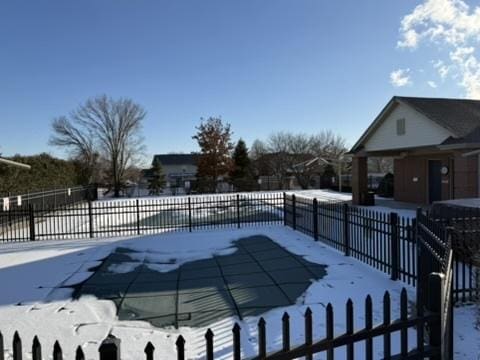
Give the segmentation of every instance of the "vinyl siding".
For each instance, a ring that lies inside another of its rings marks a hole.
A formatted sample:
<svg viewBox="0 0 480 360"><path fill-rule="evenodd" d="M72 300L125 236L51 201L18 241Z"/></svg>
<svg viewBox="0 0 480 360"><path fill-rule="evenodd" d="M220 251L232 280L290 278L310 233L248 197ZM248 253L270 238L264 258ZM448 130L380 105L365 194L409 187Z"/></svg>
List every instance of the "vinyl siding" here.
<svg viewBox="0 0 480 360"><path fill-rule="evenodd" d="M439 144L452 135L449 131L440 126L415 110L406 105L399 103L365 142L364 145L366 151L373 151L399 149L405 148L426 146ZM397 135L397 119L405 119L405 135Z"/></svg>

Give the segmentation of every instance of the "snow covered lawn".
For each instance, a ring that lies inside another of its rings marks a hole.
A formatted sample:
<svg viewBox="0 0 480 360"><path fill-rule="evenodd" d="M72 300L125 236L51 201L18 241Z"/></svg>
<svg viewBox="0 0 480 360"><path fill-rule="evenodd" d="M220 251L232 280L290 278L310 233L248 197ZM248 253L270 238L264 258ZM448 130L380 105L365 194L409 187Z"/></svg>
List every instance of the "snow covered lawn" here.
<svg viewBox="0 0 480 360"><path fill-rule="evenodd" d="M189 262L231 252L232 241L254 235L265 235L292 253L302 256L310 262L327 265L325 277L313 283L294 305L272 309L263 315L267 322L267 341L269 350L279 349L281 345L281 317L286 310L291 316L292 345L303 343L303 315L308 305L312 309L314 316L314 340L325 336L325 307L329 302L333 304L335 317L335 334L342 334L345 330L345 303L350 297L355 303L355 328L363 328L364 299L369 293L373 298L375 323L382 321L382 298L386 289L392 294L392 320L398 316L400 292L404 284L391 281L387 276L304 235L282 226L204 231L189 233L167 233L139 237L59 241L44 241L32 243L5 244L0 247L0 282L3 286L0 295L0 325L5 341L5 347L11 359L11 341L14 331L19 330L25 349L30 349L33 336L38 334L44 354L50 354L54 341L58 339L64 350L64 358L71 359L76 346L81 345L88 359L96 359L98 355L98 345L110 333L121 339L122 359L142 359L145 345L151 340L161 358L170 359L175 357L175 340L180 333L186 338L186 357L195 359L204 356L204 335L207 327L195 328L155 328L147 322L137 321L119 321L114 303L108 300L99 300L92 296L85 296L72 301L72 288L67 287L83 281L93 274L88 270L100 264L102 260L118 247L128 248L137 252L135 256L150 256L156 263L156 271L169 271ZM241 321L234 316L215 321L209 326L215 332L215 359L231 359L231 328L236 321L241 326L242 348L243 356L253 356L257 349L257 328L258 316L247 317ZM467 327L470 332L462 344L472 347L475 340L480 345L480 336ZM363 343L355 346L360 360L363 353ZM407 288L410 300L414 300L414 288ZM473 349L457 359L470 359ZM123 270L120 266L117 271L127 271L131 268L127 262ZM343 349L339 349L335 354L343 358ZM381 349L382 338L374 340ZM410 344L414 345L414 334L410 334ZM375 351L375 358L381 357L381 350ZM472 319L465 313L464 318L467 323ZM392 351L396 350L394 335ZM322 360L325 355L321 354L317 357Z"/></svg>

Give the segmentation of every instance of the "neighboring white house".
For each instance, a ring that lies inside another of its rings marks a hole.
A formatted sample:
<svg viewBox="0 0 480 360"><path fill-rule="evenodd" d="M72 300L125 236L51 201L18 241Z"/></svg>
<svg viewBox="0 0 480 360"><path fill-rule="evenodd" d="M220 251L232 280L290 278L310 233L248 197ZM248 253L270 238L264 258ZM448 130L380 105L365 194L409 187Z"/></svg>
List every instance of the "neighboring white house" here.
<svg viewBox="0 0 480 360"><path fill-rule="evenodd" d="M197 161L200 154L192 153L190 154L158 154L153 156L152 165L156 160L161 163L163 172L165 176L166 182L165 191L166 193L181 194L189 193L196 180L197 166ZM149 176L149 169L144 172L146 180Z"/></svg>

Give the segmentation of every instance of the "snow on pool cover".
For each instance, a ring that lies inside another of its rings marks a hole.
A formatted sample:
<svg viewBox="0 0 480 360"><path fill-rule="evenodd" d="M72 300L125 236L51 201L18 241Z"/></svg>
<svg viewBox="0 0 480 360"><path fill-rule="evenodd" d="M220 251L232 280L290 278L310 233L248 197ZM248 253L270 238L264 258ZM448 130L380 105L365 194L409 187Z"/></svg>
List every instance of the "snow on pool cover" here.
<svg viewBox="0 0 480 360"><path fill-rule="evenodd" d="M186 263L169 272L154 271L155 263L149 262L148 258L135 260L135 251L127 248L118 248L106 258L91 277L75 287L74 297L78 298L83 295L93 295L100 299L110 299L116 304L119 320L144 320L159 328L175 326L199 327L208 325L218 320L235 315L241 319L248 316L258 316L273 308L291 305L305 292L313 281L325 277L327 266L312 263L290 252L267 237L258 235L237 240L233 244L235 251L228 255L216 255L211 258ZM128 272L118 272L127 263ZM174 264L176 259L171 259L169 263Z"/></svg>

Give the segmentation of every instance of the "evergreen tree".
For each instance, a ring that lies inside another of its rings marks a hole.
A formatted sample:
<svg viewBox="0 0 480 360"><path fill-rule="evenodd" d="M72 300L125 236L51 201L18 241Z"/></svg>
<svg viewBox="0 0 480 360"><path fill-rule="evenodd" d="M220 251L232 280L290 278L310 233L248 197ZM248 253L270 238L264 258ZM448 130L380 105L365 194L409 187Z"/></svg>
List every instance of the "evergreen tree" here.
<svg viewBox="0 0 480 360"><path fill-rule="evenodd" d="M201 153L197 163L197 184L200 191L215 192L218 180L222 177L229 174L231 167L231 152L233 148L231 141L231 137L232 133L229 124L224 124L220 118L215 118L211 117L206 120L202 119L201 125L196 127L197 133L192 138L197 140Z"/></svg>
<svg viewBox="0 0 480 360"><path fill-rule="evenodd" d="M165 176L163 172L162 166L160 161L156 159L155 159L150 170L151 171L151 175L148 181L148 187L150 196L151 195L159 195L161 190L163 189L166 183Z"/></svg>
<svg viewBox="0 0 480 360"><path fill-rule="evenodd" d="M248 191L253 189L254 185L254 180L252 175L250 159L248 155L248 149L245 142L241 138L237 144L234 150L233 157L233 165L230 174L231 181L234 186L236 190L243 191Z"/></svg>

